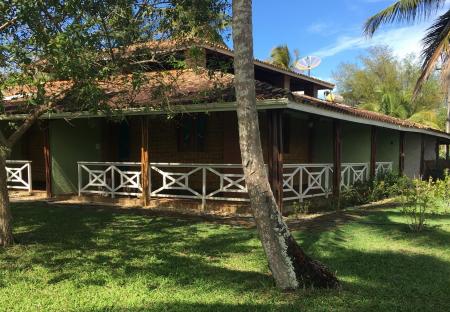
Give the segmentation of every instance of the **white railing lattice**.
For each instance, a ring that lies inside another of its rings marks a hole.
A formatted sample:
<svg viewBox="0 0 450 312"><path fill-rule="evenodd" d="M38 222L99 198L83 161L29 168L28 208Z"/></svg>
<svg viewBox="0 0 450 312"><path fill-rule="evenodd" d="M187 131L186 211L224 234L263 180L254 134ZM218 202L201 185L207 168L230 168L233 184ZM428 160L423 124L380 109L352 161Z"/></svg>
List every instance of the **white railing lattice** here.
<svg viewBox="0 0 450 312"><path fill-rule="evenodd" d="M98 194L103 195L108 195L113 198L117 195L139 196L142 193L140 163L132 162L78 162L78 188L79 196L84 193Z"/></svg>
<svg viewBox="0 0 450 312"><path fill-rule="evenodd" d="M392 171L392 166L393 166L392 162L377 162L376 165L375 169L376 175L379 175L387 173Z"/></svg>
<svg viewBox="0 0 450 312"><path fill-rule="evenodd" d="M32 182L31 165L31 161L25 160L7 160L6 163L7 185L8 189L13 189L26 190L31 193L32 191Z"/></svg>
<svg viewBox="0 0 450 312"><path fill-rule="evenodd" d="M195 199L201 199L203 206L207 200L244 201L248 201L247 190L241 165L233 164L205 164L183 163L150 163L149 177L150 181L149 192L152 197ZM78 184L79 195L88 193L109 195L113 198L117 195L140 196L142 192L141 183L141 172L140 163L96 162L78 162ZM333 165L329 163L323 164L285 164L283 168L283 192L285 201L297 200L302 201L307 198L316 197L328 197L332 192ZM341 189L348 189L356 183L366 181L369 176L369 163L343 163L341 173ZM392 169L392 162L381 162L376 164L377 173L385 172Z"/></svg>

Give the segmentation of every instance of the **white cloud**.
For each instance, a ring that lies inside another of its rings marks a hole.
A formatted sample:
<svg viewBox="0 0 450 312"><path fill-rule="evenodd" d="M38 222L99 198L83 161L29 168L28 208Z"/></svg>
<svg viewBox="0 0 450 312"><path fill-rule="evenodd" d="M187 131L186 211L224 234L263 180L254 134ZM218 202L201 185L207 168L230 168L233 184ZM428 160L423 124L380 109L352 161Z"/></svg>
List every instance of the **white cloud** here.
<svg viewBox="0 0 450 312"><path fill-rule="evenodd" d="M327 29L329 28L327 24L323 22L317 22L312 24L307 27L307 31L311 33L321 33Z"/></svg>
<svg viewBox="0 0 450 312"><path fill-rule="evenodd" d="M348 50L360 49L364 49L375 46L382 45L386 45L391 47L397 56L402 57L412 53L419 54L422 48L421 40L429 24L422 23L417 25L407 27L393 28L376 33L372 38L367 38L360 34L356 36L341 36L332 44L316 51L313 54L323 58L333 56Z"/></svg>

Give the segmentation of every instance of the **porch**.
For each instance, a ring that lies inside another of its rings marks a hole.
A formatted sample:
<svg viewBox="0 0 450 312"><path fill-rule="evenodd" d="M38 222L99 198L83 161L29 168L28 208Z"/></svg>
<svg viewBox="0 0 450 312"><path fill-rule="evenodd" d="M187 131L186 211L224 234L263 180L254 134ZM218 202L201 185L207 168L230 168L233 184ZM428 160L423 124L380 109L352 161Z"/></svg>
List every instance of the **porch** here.
<svg viewBox="0 0 450 312"><path fill-rule="evenodd" d="M247 191L241 164L205 164L183 163L149 163L149 179L148 194L153 198L191 199L200 201L202 210L211 201L248 202ZM138 162L95 162L79 161L77 165L78 179L78 196L91 195L98 195L111 198L124 197L134 197L139 198L143 195L142 180L142 164ZM326 198L333 193L333 164L329 163L322 164L283 164L283 202L290 202L295 201L302 202L306 199L316 197L322 197ZM8 161L8 188L32 192L31 161ZM369 163L342 163L340 185L341 190L349 189L352 185L369 180ZM392 171L392 162L376 162L376 175Z"/></svg>
<svg viewBox="0 0 450 312"><path fill-rule="evenodd" d="M204 207L213 202L244 203L248 201L240 156L236 113L232 111L217 112L180 114L168 119L165 114L128 116L120 122L113 122L105 118L76 118L72 120L56 119L43 121L41 126L26 137L26 141L18 146L29 146L30 142L41 142L41 146L32 150L41 150L41 154L16 151L12 155L18 159L27 159L31 171L29 175L22 173L30 190L36 186L41 189L45 187L48 197L96 195L103 198L183 199L196 201ZM419 177L424 161L433 160L436 140L432 137L330 118L286 109L268 109L259 111L259 118L264 159L272 188L279 203L301 202L308 198L337 196L339 192L382 172L390 171Z"/></svg>
<svg viewBox="0 0 450 312"><path fill-rule="evenodd" d="M166 198L193 199L201 201L202 209L206 206L208 201L223 201L244 202L248 201L242 165L234 164L205 164L183 163L149 163L149 181L148 192L151 198ZM134 162L78 162L78 195L94 194L106 196L113 198L120 196L143 196L141 163ZM301 202L308 198L319 197L328 197L333 192L333 164L283 164L283 202L297 201ZM369 179L369 163L342 163L340 190L348 189L356 183L362 183ZM376 162L376 175L392 171L392 162Z"/></svg>

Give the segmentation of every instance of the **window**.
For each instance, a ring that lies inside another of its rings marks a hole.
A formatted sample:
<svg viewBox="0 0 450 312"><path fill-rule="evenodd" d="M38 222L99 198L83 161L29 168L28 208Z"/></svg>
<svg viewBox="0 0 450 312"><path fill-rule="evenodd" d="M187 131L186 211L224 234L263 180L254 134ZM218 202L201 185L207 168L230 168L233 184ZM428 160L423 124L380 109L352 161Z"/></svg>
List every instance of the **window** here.
<svg viewBox="0 0 450 312"><path fill-rule="evenodd" d="M207 117L205 114L196 114L194 115L184 116L179 120L178 135L178 151L183 152L203 152L205 148L206 131Z"/></svg>

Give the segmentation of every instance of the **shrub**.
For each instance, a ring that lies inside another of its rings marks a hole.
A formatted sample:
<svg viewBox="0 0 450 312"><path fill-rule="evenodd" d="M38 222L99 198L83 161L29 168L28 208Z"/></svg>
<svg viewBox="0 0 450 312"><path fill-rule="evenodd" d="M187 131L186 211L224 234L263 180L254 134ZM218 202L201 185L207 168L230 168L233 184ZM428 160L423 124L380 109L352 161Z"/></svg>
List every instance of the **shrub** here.
<svg viewBox="0 0 450 312"><path fill-rule="evenodd" d="M378 175L375 179L357 183L348 189L344 189L341 193L341 206L345 207L364 204L381 200L387 198L401 195L403 190L407 188L410 188L412 183L410 179L405 176L400 176L395 173L390 172Z"/></svg>
<svg viewBox="0 0 450 312"><path fill-rule="evenodd" d="M414 179L410 187L403 189L402 194L402 203L403 201L402 209L403 213L408 217L410 229L416 232L422 231L425 227L428 214L433 213L436 208L436 187L432 180L424 181L418 179Z"/></svg>
<svg viewBox="0 0 450 312"><path fill-rule="evenodd" d="M436 196L438 197L441 202L441 204L444 213L450 213L450 173L448 169L444 171L444 176L442 180L437 180L435 183L436 192Z"/></svg>

